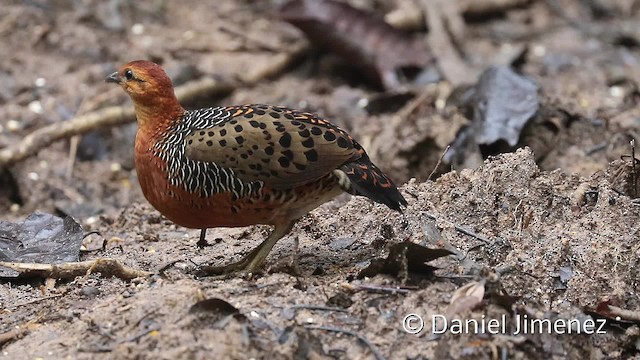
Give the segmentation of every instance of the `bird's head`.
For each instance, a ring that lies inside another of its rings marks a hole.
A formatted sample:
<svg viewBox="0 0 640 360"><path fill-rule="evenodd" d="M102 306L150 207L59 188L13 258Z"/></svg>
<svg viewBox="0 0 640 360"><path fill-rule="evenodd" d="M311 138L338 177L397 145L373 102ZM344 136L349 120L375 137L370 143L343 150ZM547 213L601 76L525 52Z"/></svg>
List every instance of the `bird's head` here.
<svg viewBox="0 0 640 360"><path fill-rule="evenodd" d="M136 60L128 63L120 67L119 70L109 75L105 80L120 85L133 101L139 122L143 122L148 118L168 117L172 116L177 117L184 111L175 96L172 82L163 69L157 64L150 61L142 60Z"/></svg>
<svg viewBox="0 0 640 360"><path fill-rule="evenodd" d="M119 84L135 103L136 101L144 102L150 98L160 96L173 95L173 85L170 79L162 68L157 64L150 61L142 60L136 60L123 65L118 71L111 74L105 79L106 81Z"/></svg>

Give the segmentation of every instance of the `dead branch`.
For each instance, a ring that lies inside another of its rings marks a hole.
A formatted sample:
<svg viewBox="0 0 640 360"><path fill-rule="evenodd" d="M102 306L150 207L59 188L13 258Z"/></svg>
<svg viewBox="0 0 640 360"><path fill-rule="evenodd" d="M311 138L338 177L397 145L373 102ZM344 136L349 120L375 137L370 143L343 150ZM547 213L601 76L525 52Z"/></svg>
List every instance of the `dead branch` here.
<svg viewBox="0 0 640 360"><path fill-rule="evenodd" d="M475 82L479 72L469 67L460 56L455 46L457 41L461 40L465 32L464 22L457 2L445 0L422 0L422 6L423 10L426 14L426 20L429 31L427 41L431 49L438 49L436 54L438 65L443 75L452 85L456 86Z"/></svg>
<svg viewBox="0 0 640 360"><path fill-rule="evenodd" d="M0 262L0 266L8 268L18 272L23 276L62 279L72 279L78 276L83 276L92 273L101 273L103 277L114 276L126 280L130 280L139 277L147 277L153 273L145 271L131 268L122 264L117 259L103 258L89 261L55 264L25 263L11 262Z"/></svg>

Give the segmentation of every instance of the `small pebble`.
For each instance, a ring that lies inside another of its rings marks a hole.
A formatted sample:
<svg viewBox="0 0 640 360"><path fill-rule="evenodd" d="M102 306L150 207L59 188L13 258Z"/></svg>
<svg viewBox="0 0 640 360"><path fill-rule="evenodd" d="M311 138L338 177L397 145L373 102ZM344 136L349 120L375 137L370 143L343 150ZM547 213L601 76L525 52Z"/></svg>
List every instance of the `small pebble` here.
<svg viewBox="0 0 640 360"><path fill-rule="evenodd" d="M113 173L120 172L122 169L122 165L119 163L113 162L115 163L111 163L110 168L111 172L115 172Z"/></svg>
<svg viewBox="0 0 640 360"><path fill-rule="evenodd" d="M28 104L28 106L29 110L34 113L38 114L42 114L44 111L44 109L40 101L36 100L32 101Z"/></svg>
<svg viewBox="0 0 640 360"><path fill-rule="evenodd" d="M34 83L36 87L42 88L42 87L46 86L47 82L46 78L40 77L36 79Z"/></svg>
<svg viewBox="0 0 640 360"><path fill-rule="evenodd" d="M533 47L533 51L532 52L535 56L539 57L543 57L546 53L546 49L544 46L540 45L537 45Z"/></svg>
<svg viewBox="0 0 640 360"><path fill-rule="evenodd" d="M81 291L83 296L89 297L91 298L95 297L100 294L100 290L96 287L92 286L84 286Z"/></svg>
<svg viewBox="0 0 640 360"><path fill-rule="evenodd" d="M192 39L195 38L195 32L191 30L187 30L189 31L185 31L182 35L182 38L187 41Z"/></svg>
<svg viewBox="0 0 640 360"><path fill-rule="evenodd" d="M17 120L13 120L12 118L12 120L8 120L6 125L8 130L11 131L16 131L20 129L20 124Z"/></svg>
<svg viewBox="0 0 640 360"><path fill-rule="evenodd" d="M139 23L135 23L131 28L131 32L135 35L140 35L144 33L145 29L144 25Z"/></svg>
<svg viewBox="0 0 640 360"><path fill-rule="evenodd" d="M619 86L611 86L609 90L610 95L614 97L620 97L624 95L624 93L621 87Z"/></svg>

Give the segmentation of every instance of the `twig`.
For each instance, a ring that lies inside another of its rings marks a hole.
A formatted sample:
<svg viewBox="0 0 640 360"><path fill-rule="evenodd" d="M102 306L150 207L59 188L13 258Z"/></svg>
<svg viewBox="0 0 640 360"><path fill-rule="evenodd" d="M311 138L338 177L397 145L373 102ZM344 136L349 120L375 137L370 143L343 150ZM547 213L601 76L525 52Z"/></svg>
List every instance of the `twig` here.
<svg viewBox="0 0 640 360"><path fill-rule="evenodd" d="M415 290L418 288L406 287L407 286L399 287L388 287L371 285L359 284L349 284L349 287L361 290L372 291L376 292L389 293L407 293L411 290Z"/></svg>
<svg viewBox="0 0 640 360"><path fill-rule="evenodd" d="M303 304L299 305L294 305L289 307L285 307L281 305L276 305L277 308L282 308L282 313L284 317L288 320L293 319L296 315L298 309L303 309L323 311L346 312L348 312L348 310L342 308L334 307L330 307L315 305L308 305Z"/></svg>
<svg viewBox="0 0 640 360"><path fill-rule="evenodd" d="M293 310L302 309L315 310L324 311L345 312L349 312L345 309L336 307L330 307L314 305L308 305L303 304L299 305L294 305L288 308Z"/></svg>
<svg viewBox="0 0 640 360"><path fill-rule="evenodd" d="M125 280L130 280L139 277L147 277L153 273L128 267L122 264L117 259L103 258L89 261L55 264L25 263L9 262L0 262L0 267L6 267L18 272L22 275L47 278L70 279L77 277L99 272L104 276L115 276Z"/></svg>
<svg viewBox="0 0 640 360"><path fill-rule="evenodd" d="M17 328L4 333L0 334L0 346L16 338L26 335L29 330L29 329L25 327L20 327L22 328Z"/></svg>
<svg viewBox="0 0 640 360"><path fill-rule="evenodd" d="M640 311L629 310L614 306L610 305L607 305L607 315L614 317L618 317L624 320L638 322L640 321Z"/></svg>
<svg viewBox="0 0 640 360"><path fill-rule="evenodd" d="M132 107L109 107L85 115L74 118L68 121L52 124L39 129L29 134L19 143L1 150L0 153L0 167L4 167L23 160L55 142L75 135L85 133L96 128L114 126L126 123L134 119L134 112Z"/></svg>
<svg viewBox="0 0 640 360"><path fill-rule="evenodd" d="M585 151L585 155L588 156L592 155L595 153L606 149L608 145L608 142L605 141L595 145L592 147L586 150Z"/></svg>
<svg viewBox="0 0 640 360"><path fill-rule="evenodd" d="M69 154L67 165L66 179L69 180L72 178L76 160L77 158L77 153L81 138L80 135L75 135L70 139ZM77 116L86 113L87 105L88 103L86 95L82 100L75 114L73 115Z"/></svg>
<svg viewBox="0 0 640 360"><path fill-rule="evenodd" d="M450 148L450 145L447 145L437 162L431 173L429 175L427 179L427 180L431 180L432 177L440 165L444 157Z"/></svg>
<svg viewBox="0 0 640 360"><path fill-rule="evenodd" d="M637 177L636 168L635 147L635 139L631 139L630 143L632 155L632 184L633 198L637 198Z"/></svg>
<svg viewBox="0 0 640 360"><path fill-rule="evenodd" d="M358 333L349 330L338 328L322 326L309 325L304 328L311 329L323 330L325 331L341 333L355 337L361 342L367 346L372 352L377 360L384 360L386 359L373 344L372 344L363 336Z"/></svg>
<svg viewBox="0 0 640 360"><path fill-rule="evenodd" d="M31 300L26 302L21 303L13 306L14 309L22 306L29 305L42 301L51 299L55 298L60 297L66 294L67 293L65 290L65 292L48 296Z"/></svg>
<svg viewBox="0 0 640 360"><path fill-rule="evenodd" d="M443 220L454 226L455 230L464 234L475 238L487 244L490 244L491 242L490 240L474 232L454 223L450 221L446 220ZM426 213L424 215L433 220L434 220L438 219L433 215Z"/></svg>
<svg viewBox="0 0 640 360"><path fill-rule="evenodd" d="M179 262L184 261L184 259L175 259L177 260L173 260L161 266L155 273L158 274L163 275L164 272L175 265L175 264Z"/></svg>
<svg viewBox="0 0 640 360"><path fill-rule="evenodd" d="M77 153L80 141L81 140L80 135L75 135L71 137L69 147L69 152L67 164L67 169L65 177L68 180L72 179L73 173L74 168L77 157Z"/></svg>

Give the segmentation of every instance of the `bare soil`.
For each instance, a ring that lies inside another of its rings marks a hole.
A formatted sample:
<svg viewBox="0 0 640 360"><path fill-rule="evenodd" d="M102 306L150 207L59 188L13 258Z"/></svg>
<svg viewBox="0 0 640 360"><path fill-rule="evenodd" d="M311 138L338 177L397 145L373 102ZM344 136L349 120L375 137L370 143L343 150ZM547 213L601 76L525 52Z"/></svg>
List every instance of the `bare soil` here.
<svg viewBox="0 0 640 360"><path fill-rule="evenodd" d="M349 131L363 145L376 163L398 182L410 205L400 214L363 198L343 196L310 213L272 250L265 273L255 278L196 278L197 264L236 261L268 235L269 227L208 230L209 248L196 248L199 231L175 226L147 204L139 188L132 159L135 124L98 130L82 137L73 166L69 161L70 141L60 141L0 173L0 219L16 221L37 210L73 216L87 231L80 260L110 257L134 268L155 272L153 276L126 281L93 273L72 280L6 279L0 281L0 356L9 359L175 359L304 359L465 359L623 359L638 356L640 340L638 283L640 210L632 199L631 166L619 158L630 154L629 141L638 138L640 113L636 104L640 69L638 1L626 0L605 2L605 15L589 12L581 1L559 1L564 18L545 1L531 1L494 13L464 17L468 33L460 44L469 66L480 70L508 59L523 48L521 70L539 84L541 105L551 111L531 125L516 151L491 157L474 169L439 168L437 180L428 178L443 150L469 120L442 105L452 88L446 81L425 86L420 95L393 111L370 114L359 105L380 92L351 75L355 72L331 54L306 52L285 70L252 86L240 86L226 97L203 99L193 106L266 102L317 112ZM204 75L241 81L281 54L308 43L303 34L275 17L277 1L33 1L8 1L0 7L0 149L14 145L35 129L110 105L130 104L125 94L102 80L121 63L140 58L161 62L178 85ZM456 289L473 281L485 282L486 294L481 303L458 309L456 319L506 319L507 334L433 334L431 316L446 313ZM390 246L405 241L455 252L430 264L439 268L432 274L357 276L373 259L386 257ZM539 319L603 319L607 304L629 311L616 320L610 317L603 334L512 333L515 313ZM395 0L352 0L350 4L384 13L419 2ZM403 318L410 313L424 317L425 327L417 336L403 330ZM210 298L223 299L239 311L217 304L201 309L193 305Z"/></svg>

